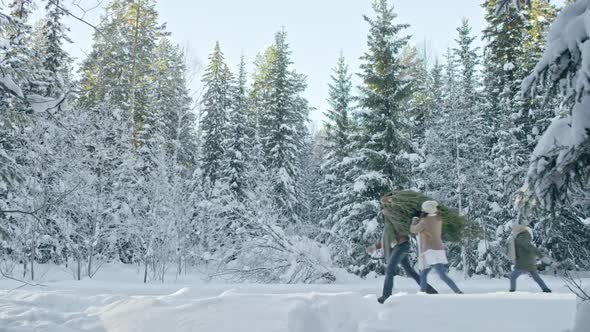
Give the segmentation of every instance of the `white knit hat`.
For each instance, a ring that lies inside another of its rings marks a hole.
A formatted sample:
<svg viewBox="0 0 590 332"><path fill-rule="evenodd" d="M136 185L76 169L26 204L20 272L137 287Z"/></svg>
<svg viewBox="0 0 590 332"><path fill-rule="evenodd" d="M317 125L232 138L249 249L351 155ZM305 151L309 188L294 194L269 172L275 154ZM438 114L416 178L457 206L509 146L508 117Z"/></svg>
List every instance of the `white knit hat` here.
<svg viewBox="0 0 590 332"><path fill-rule="evenodd" d="M436 214L437 212L438 202L432 200L430 201L425 201L422 205L422 211L429 214Z"/></svg>

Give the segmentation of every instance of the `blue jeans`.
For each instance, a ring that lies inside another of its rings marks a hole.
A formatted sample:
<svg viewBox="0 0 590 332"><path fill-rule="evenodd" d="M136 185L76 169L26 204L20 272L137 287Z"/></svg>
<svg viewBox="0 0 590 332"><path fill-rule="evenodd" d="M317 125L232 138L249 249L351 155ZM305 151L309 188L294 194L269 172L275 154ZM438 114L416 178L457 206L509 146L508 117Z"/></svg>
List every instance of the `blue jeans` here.
<svg viewBox="0 0 590 332"><path fill-rule="evenodd" d="M536 283L540 286L542 290L547 290L548 288L538 273L538 272L534 271L530 272L524 270L518 269L514 269L511 274L510 279L510 291L515 291L516 289L516 282L517 278L523 274L530 274L530 275Z"/></svg>
<svg viewBox="0 0 590 332"><path fill-rule="evenodd" d="M442 264L435 264L430 267L421 271L420 276L420 287L422 292L426 292L427 288L427 277L432 268L436 271L442 281L443 281L456 293L461 293L460 289L457 286L454 282L447 274L445 270L445 266Z"/></svg>
<svg viewBox="0 0 590 332"><path fill-rule="evenodd" d="M392 295L393 290L394 278L398 265L402 266L408 275L416 281L416 283L420 284L420 279L418 273L413 268L408 257L411 247L409 242L404 242L404 243L397 245L393 248L392 253L387 262L386 274L383 289L383 296L386 298ZM431 294L435 294L438 292L428 284L425 290Z"/></svg>

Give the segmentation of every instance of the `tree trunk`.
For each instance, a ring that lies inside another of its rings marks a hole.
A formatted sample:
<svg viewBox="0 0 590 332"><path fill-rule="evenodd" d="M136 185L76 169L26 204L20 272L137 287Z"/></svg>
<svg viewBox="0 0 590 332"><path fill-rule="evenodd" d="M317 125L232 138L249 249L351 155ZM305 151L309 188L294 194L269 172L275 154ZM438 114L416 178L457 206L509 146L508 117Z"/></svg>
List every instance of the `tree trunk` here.
<svg viewBox="0 0 590 332"><path fill-rule="evenodd" d="M181 275L182 271L182 257L179 255L178 259L177 274L179 276Z"/></svg>
<svg viewBox="0 0 590 332"><path fill-rule="evenodd" d="M147 283L148 269L148 260L146 256L145 262L144 277L143 283Z"/></svg>
<svg viewBox="0 0 590 332"><path fill-rule="evenodd" d="M93 223L92 231L91 242L88 249L88 258L87 273L88 277L92 278L92 270L94 251L94 245L96 233L96 222Z"/></svg>
<svg viewBox="0 0 590 332"><path fill-rule="evenodd" d="M77 280L80 281L81 279L82 262L78 254L77 261Z"/></svg>
<svg viewBox="0 0 590 332"><path fill-rule="evenodd" d="M141 9L141 0L138 0L137 7L137 11L135 19L134 36L132 50L131 76L130 106L130 120L129 124L132 135L136 131L135 124L135 120L136 94L137 68L137 54L138 42L139 28L139 24Z"/></svg>
<svg viewBox="0 0 590 332"><path fill-rule="evenodd" d="M37 222L36 220L33 224L32 233L31 246L30 251L31 249L30 258L30 262L31 280L34 280L35 277L34 272L34 264L36 248L36 232Z"/></svg>
<svg viewBox="0 0 590 332"><path fill-rule="evenodd" d="M470 269L468 256L469 252L469 246L470 242L467 238L463 243L461 250L464 277L466 278L470 277Z"/></svg>

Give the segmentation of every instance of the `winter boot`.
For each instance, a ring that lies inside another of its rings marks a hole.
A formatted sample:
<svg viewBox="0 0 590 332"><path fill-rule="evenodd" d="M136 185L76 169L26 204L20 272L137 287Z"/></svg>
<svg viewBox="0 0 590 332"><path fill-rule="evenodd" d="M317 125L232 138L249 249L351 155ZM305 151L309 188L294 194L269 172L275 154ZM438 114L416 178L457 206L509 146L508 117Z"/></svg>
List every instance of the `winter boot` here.
<svg viewBox="0 0 590 332"><path fill-rule="evenodd" d="M382 296L378 298L377 301L381 304L382 304L386 301L389 296L385 297L387 296Z"/></svg>
<svg viewBox="0 0 590 332"><path fill-rule="evenodd" d="M543 293L552 293L552 291L550 289L546 288L547 289L543 289Z"/></svg>
<svg viewBox="0 0 590 332"><path fill-rule="evenodd" d="M437 290L432 287L433 286L428 285L426 292L428 294L439 294Z"/></svg>

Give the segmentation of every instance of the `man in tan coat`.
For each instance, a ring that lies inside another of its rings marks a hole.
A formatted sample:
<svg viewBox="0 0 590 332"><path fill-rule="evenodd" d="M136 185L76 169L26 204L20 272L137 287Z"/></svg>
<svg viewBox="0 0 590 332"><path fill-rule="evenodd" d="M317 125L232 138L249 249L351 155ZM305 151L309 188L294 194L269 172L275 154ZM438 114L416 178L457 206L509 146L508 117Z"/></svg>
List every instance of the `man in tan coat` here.
<svg viewBox="0 0 590 332"><path fill-rule="evenodd" d="M384 208L378 218L384 222L384 232L382 241L368 248L367 251L370 255L374 250L383 248L384 254L387 264L382 296L378 298L378 303L383 303L392 295L394 280L399 264L403 267L409 277L413 278L420 285L420 277L411 264L408 256L411 250L410 239L410 226L411 220L399 220L392 215ZM391 194L387 194L382 197L381 202L384 207L389 205L394 198ZM438 293L434 288L427 284L425 287L427 293L433 294Z"/></svg>

